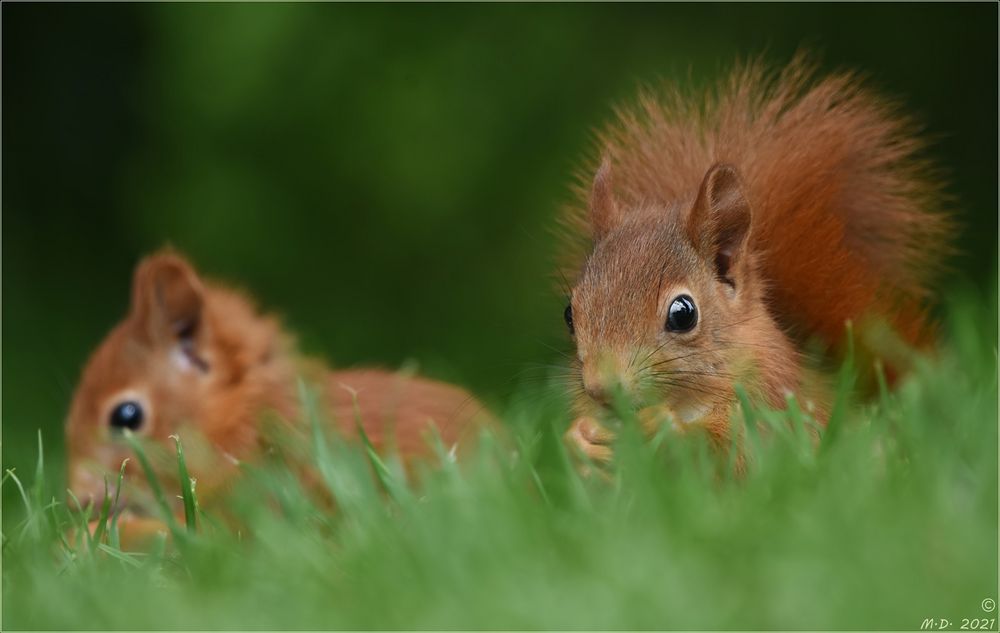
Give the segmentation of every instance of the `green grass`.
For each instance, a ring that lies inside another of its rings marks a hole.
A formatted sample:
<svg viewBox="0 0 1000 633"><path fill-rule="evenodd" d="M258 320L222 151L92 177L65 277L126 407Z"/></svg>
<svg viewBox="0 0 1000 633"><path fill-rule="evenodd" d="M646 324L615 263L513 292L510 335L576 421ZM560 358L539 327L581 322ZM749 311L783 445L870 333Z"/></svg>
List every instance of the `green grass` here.
<svg viewBox="0 0 1000 633"><path fill-rule="evenodd" d="M526 388L509 405L505 418L515 437L513 446L485 438L469 460L425 473L418 484L404 482L397 462L325 436L311 408L312 458L341 510L335 513L311 500L280 465L267 464L251 469L227 508L249 528L237 536L218 528L219 518L198 508L192 489L162 491L183 498L187 521L174 523L175 537L144 554L119 551L111 503L100 508L108 526L107 544L78 532L75 542L66 539L74 514L48 494L42 463L29 486L13 473L2 485L21 487L23 508L8 508L3 545L3 628L203 628L692 628L917 629L926 618L948 618L956 629L964 618L988 617L980 605L985 598L997 599L997 412L996 305L962 301L949 313L944 349L893 392L844 407L836 434L824 437L820 451L812 449L798 414L755 411L754 417L775 430L755 443L751 471L742 479L729 478L698 441L666 434L650 445L625 432L610 478L578 476L558 437L568 420L563 403Z"/></svg>

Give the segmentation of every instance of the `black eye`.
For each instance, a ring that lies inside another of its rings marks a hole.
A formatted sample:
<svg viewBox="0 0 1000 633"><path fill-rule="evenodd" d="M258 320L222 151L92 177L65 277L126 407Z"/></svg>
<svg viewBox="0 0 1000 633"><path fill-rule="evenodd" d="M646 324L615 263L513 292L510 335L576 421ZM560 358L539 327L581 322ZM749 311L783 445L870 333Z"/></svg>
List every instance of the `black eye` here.
<svg viewBox="0 0 1000 633"><path fill-rule="evenodd" d="M698 316L697 309L691 297L687 295L680 295L673 300L668 310L668 314L666 324L666 330L674 332L685 332L691 330L697 323Z"/></svg>
<svg viewBox="0 0 1000 633"><path fill-rule="evenodd" d="M570 334L573 335L575 334L575 330L574 326L572 306L571 305L567 305L564 311L564 319L568 328Z"/></svg>
<svg viewBox="0 0 1000 633"><path fill-rule="evenodd" d="M140 404L133 401L126 401L117 405L111 413L110 419L110 423L113 430L118 430L129 429L136 432L141 426L144 419L144 414Z"/></svg>

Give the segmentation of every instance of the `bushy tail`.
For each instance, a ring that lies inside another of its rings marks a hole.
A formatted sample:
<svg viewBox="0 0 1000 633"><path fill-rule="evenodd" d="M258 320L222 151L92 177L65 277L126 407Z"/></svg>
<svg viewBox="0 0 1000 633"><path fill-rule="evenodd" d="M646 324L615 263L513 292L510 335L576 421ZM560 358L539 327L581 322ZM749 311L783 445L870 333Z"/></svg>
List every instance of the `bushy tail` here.
<svg viewBox="0 0 1000 633"><path fill-rule="evenodd" d="M816 66L800 55L787 67L775 73L759 63L743 64L718 84L699 94L675 89L643 91L636 105L617 111L617 122L600 136L600 145L614 166L616 193L626 201L692 202L707 169L716 162L732 163L740 170L753 212L752 236L772 311L789 333L802 339L818 337L832 347L842 341L846 319L860 323L873 316L889 324L911 343L920 343L926 335L925 308L931 278L947 253L953 224L944 209L945 198L941 178L922 156L924 148L917 125L893 103L868 91L856 75L844 73L818 78Z"/></svg>

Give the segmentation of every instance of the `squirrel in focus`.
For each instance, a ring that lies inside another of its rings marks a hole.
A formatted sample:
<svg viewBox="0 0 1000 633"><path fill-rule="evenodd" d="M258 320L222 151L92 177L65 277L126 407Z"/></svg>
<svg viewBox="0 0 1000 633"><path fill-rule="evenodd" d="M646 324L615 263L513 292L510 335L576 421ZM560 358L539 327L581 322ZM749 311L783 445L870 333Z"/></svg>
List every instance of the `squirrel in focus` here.
<svg viewBox="0 0 1000 633"><path fill-rule="evenodd" d="M156 475L169 489L178 489L177 458L171 435L182 437L189 475L196 480L199 503L204 506L226 491L239 475L239 462L254 461L273 448L262 428L262 418L273 419L289 433L303 417L297 384L300 376L316 387L321 414L344 437L358 439L358 422L377 450L395 449L407 467L434 454L427 437L434 428L446 448L457 449L492 419L477 400L461 388L427 379L372 369L329 371L319 363L302 358L276 318L260 314L245 295L204 279L179 255L166 249L141 260L134 272L130 314L107 335L86 364L72 400L66 425L69 488L84 506L89 499L99 506L105 494L105 475L114 486L121 464L133 453L122 435L126 428L143 440ZM120 522L123 545L140 543L150 533L164 528L160 521L143 517L135 501L149 488L135 458L126 465L127 483L123 498L130 520ZM293 465L306 481L317 479L306 465Z"/></svg>
<svg viewBox="0 0 1000 633"><path fill-rule="evenodd" d="M615 392L627 395L645 432L652 433L668 420L678 429L701 428L720 448L730 444L730 417L741 409L733 385L742 384L752 403L783 410L788 393L797 394L809 415L823 426L831 408L831 392L822 373L809 359L834 363L847 347L845 323L852 322L860 352L883 358L890 379L907 371L907 349L926 347L933 341L933 326L927 315L930 284L948 253L955 226L944 207L944 187L932 165L924 158L918 127L896 104L870 92L856 75L847 72L819 78L816 67L801 55L777 72L756 61L741 66L704 92L690 94L676 88L641 93L634 106L618 109L615 121L598 136L602 157L596 170L589 169L565 218L572 256L568 278L574 279L564 319L575 342L580 388L576 416L566 439L596 461L610 460L616 423L610 411Z"/></svg>

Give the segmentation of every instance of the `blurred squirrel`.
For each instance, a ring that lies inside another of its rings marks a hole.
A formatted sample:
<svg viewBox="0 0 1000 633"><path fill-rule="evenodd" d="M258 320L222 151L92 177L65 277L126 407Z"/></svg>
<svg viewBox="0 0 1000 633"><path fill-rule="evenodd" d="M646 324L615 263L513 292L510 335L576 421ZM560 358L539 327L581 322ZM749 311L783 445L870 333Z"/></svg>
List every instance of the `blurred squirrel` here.
<svg viewBox="0 0 1000 633"><path fill-rule="evenodd" d="M449 449L472 437L491 418L471 395L456 386L369 368L329 372L321 364L299 357L292 340L274 317L260 315L248 297L212 282L202 280L191 265L179 255L166 249L141 260L134 273L130 314L114 328L89 359L72 401L66 427L69 487L84 505L91 498L99 505L104 495L104 475L108 475L113 488L122 461L133 453L122 436L125 428L146 441L154 469L163 482L177 490L177 462L172 434L182 438L191 476L197 480L197 497L204 505L226 489L239 473L238 462L252 461L271 449L261 424L263 418L273 419L289 430L303 418L297 388L300 375L318 388L322 414L344 436L357 439L357 419L377 450L393 447L407 465L433 454L427 439L432 426ZM145 487L145 478L134 457L126 466L129 486ZM133 542L145 532L163 527L157 521L134 517ZM130 524L122 522L123 543Z"/></svg>
<svg viewBox="0 0 1000 633"><path fill-rule="evenodd" d="M940 269L954 231L941 181L924 158L916 124L894 104L868 91L856 75L847 72L819 78L815 65L800 55L780 72L751 61L702 93L686 94L677 89L642 92L634 106L618 110L615 122L598 136L603 157L566 216L570 245L578 251L569 261L574 282L564 318L575 343L582 387L577 418L567 433L568 440L596 460L609 460L615 424L605 424L615 390L628 396L648 434L669 419L677 429L700 428L721 445L728 445L730 416L739 409L733 385L742 383L753 403L782 409L788 393L796 393L815 420L825 425L831 397L822 374L805 361L810 355L834 363L845 346L845 322L853 322L860 352L883 357L890 378L906 371L906 354L899 349L926 347L934 336L926 311L932 275Z"/></svg>

